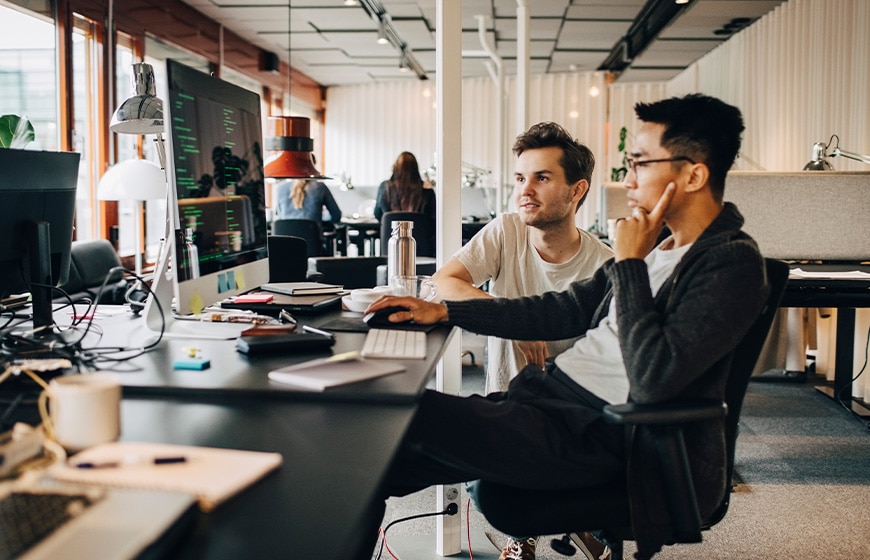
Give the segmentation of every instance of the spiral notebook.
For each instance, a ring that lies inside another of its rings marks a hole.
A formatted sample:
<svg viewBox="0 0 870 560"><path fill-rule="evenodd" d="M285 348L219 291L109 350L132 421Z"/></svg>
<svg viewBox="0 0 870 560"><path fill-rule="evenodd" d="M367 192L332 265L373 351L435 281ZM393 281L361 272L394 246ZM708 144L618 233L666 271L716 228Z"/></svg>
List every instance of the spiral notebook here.
<svg viewBox="0 0 870 560"><path fill-rule="evenodd" d="M51 472L52 476L62 481L116 487L148 489L180 492L195 495L201 510L208 511L263 477L282 464L281 454L228 449L153 443L113 442L89 448L69 458L66 464L55 467Z"/></svg>

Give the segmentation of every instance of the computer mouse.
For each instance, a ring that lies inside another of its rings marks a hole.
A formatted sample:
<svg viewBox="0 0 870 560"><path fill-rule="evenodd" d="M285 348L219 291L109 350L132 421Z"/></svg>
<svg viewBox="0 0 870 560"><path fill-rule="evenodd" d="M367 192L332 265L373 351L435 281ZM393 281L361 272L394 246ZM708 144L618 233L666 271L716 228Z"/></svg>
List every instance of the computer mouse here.
<svg viewBox="0 0 870 560"><path fill-rule="evenodd" d="M363 321L370 327L375 328L387 328L411 322L410 319L404 321L392 322L388 320L389 316L394 313L407 311L407 308L396 306L390 306L367 314L363 317Z"/></svg>

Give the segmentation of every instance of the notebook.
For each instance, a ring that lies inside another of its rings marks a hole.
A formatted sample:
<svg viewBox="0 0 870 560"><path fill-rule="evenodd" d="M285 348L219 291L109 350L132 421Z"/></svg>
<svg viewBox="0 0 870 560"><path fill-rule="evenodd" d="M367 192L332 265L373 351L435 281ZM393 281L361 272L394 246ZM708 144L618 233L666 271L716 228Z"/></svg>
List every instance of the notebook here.
<svg viewBox="0 0 870 560"><path fill-rule="evenodd" d="M313 314L337 308L339 308L343 291L337 294L328 294L296 296L274 293L272 300L267 302L245 301L236 301L237 298L231 298L221 302L221 307L227 309L247 310L262 314L276 316L282 309L293 314Z"/></svg>
<svg viewBox="0 0 870 560"><path fill-rule="evenodd" d="M266 283L259 288L264 291L294 296L305 295L332 294L336 294L343 291L343 286L316 282L285 282L281 283Z"/></svg>
<svg viewBox="0 0 870 560"><path fill-rule="evenodd" d="M282 461L281 454L228 449L153 443L113 442L89 448L69 458L66 464L57 466L51 470L52 476L62 481L123 488L135 488L187 493L196 496L201 510L208 511L278 467ZM73 465L92 466L88 468L77 468Z"/></svg>
<svg viewBox="0 0 870 560"><path fill-rule="evenodd" d="M395 362L380 360L368 360L361 358L359 352L347 352L278 369L270 372L268 376L271 381L294 386L304 390L317 391L324 391L331 388L401 372L407 370L404 366Z"/></svg>
<svg viewBox="0 0 870 560"><path fill-rule="evenodd" d="M24 560L55 560L59 558L99 558L103 560L117 560L138 557L146 552L157 557L167 556L183 535L194 525L197 510L195 498L189 494L135 489L88 489L72 484L38 482L14 489L18 492L48 492L54 494L73 494L86 496L91 504L56 529L40 539L17 558ZM20 524L22 515L18 512L16 521ZM2 491L0 498L5 498L8 492Z"/></svg>

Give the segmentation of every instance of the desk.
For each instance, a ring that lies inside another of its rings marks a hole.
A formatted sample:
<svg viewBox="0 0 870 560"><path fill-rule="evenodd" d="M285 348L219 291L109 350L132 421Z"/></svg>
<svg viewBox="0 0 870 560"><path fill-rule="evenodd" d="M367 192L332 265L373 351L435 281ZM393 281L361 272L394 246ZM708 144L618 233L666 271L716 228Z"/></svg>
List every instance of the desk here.
<svg viewBox="0 0 870 560"><path fill-rule="evenodd" d="M837 326L835 376L833 388L821 386L818 390L834 398L841 393L851 396L851 382L853 374L853 361L855 318L855 309L870 307L870 280L840 279L827 278L797 279L789 278L780 307L834 307L838 309L837 318ZM870 273L870 267L851 264L839 265L793 265L792 268L799 268L808 272L838 272L856 270ZM870 416L870 411L853 399L852 404L853 411L862 416Z"/></svg>
<svg viewBox="0 0 870 560"><path fill-rule="evenodd" d="M353 242L358 246L358 256L379 256L380 222L373 218L342 218L340 223L347 228L348 234L348 240ZM369 247L368 251L365 249L367 240ZM356 235L349 235L354 231Z"/></svg>
<svg viewBox="0 0 870 560"><path fill-rule="evenodd" d="M181 396L188 398L219 395L228 396L244 395L280 399L414 403L425 388L454 330L441 326L427 335L427 357L423 360L406 360L407 371L355 384L334 388L322 393L302 391L288 385L272 382L266 377L270 370L328 355L361 349L365 333L336 332L336 343L330 351L317 353L283 354L248 357L235 351L235 341L218 340L165 339L157 348L119 368L125 395ZM100 346L136 346L145 334L143 320L124 314L101 318L98 324L103 331ZM202 371L173 369L173 361L186 355L189 347L196 347L204 358L211 360L211 367ZM317 327L340 317L361 321L362 314L337 310L312 317L299 317L300 323ZM91 339L85 339L86 347Z"/></svg>
<svg viewBox="0 0 870 560"><path fill-rule="evenodd" d="M387 406L356 403L326 404L240 398L193 402L185 400L158 400L125 397L122 406L123 439L234 448L282 453L284 461L280 468L208 514L202 515L195 529L185 536L180 549L171 558L184 559L232 560L244 558L309 558L321 560L370 559L372 550L360 551L364 536L358 530L369 525L366 521L383 475L413 416L414 405Z"/></svg>
<svg viewBox="0 0 870 560"><path fill-rule="evenodd" d="M285 461L279 469L199 519L196 527L185 536L173 558L188 559L233 560L240 558L316 558L320 560L370 560L372 551L361 546L372 539L360 532L365 527L385 473L415 413L417 396L422 392L454 330L440 327L427 335L427 360L406 360L406 372L322 393L307 393L267 382L266 373L278 366L310 359L318 355L274 356L253 360L235 352L233 341L165 340L155 349L116 368L125 391L122 403L122 440L209 446L281 453ZM141 334L143 319L108 312L97 320L103 332L100 346L134 343ZM171 369L172 358L193 344L212 360L212 368L196 372ZM360 348L363 333L336 333L335 353ZM303 322L318 325L339 317L358 317L362 315L336 311ZM36 416L35 406L23 412L31 423Z"/></svg>

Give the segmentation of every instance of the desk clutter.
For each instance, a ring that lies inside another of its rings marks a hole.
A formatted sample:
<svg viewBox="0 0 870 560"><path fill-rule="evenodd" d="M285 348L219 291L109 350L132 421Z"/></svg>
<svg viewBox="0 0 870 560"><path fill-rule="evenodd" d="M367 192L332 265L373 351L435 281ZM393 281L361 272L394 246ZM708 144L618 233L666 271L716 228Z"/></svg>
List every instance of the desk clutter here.
<svg viewBox="0 0 870 560"><path fill-rule="evenodd" d="M202 511L209 512L229 498L279 467L283 460L281 454L217 448L151 443L125 442L112 442L91 447L74 455L65 463L56 465L49 471L51 476L59 481L99 486L179 492L194 495Z"/></svg>

